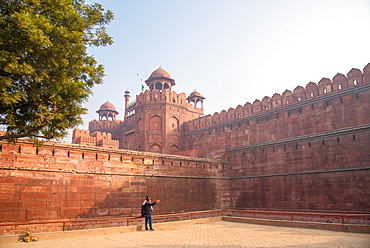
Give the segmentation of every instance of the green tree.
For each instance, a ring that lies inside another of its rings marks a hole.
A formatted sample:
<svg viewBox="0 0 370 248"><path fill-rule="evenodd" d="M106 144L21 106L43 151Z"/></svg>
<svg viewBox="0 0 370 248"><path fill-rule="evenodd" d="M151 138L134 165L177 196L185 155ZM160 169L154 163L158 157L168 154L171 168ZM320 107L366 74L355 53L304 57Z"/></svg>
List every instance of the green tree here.
<svg viewBox="0 0 370 248"><path fill-rule="evenodd" d="M8 134L0 136L0 139L14 139L24 137L28 137L35 140L38 138L59 139L67 135L67 130L82 123L81 115L88 111L81 106L88 98L95 84L100 84L104 75L104 69L102 65L98 64L94 57L87 53L87 48L92 46L96 47L110 45L114 42L106 31L105 27L113 18L113 13L109 10L105 12L101 4L86 4L84 0L0 0L0 124L6 127Z"/></svg>

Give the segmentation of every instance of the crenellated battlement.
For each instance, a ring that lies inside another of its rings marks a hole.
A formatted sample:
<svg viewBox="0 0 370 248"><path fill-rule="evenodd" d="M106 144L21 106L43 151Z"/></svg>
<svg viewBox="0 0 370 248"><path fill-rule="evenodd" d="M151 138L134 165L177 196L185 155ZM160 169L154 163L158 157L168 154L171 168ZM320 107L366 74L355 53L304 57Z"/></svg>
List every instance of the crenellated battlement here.
<svg viewBox="0 0 370 248"><path fill-rule="evenodd" d="M77 144L81 144L95 146L96 142L96 137L92 137L89 130L77 129L75 129L73 130L72 143Z"/></svg>
<svg viewBox="0 0 370 248"><path fill-rule="evenodd" d="M102 129L100 128L109 129L117 129L117 130L121 127L122 123L122 121L118 120L94 120L90 122L89 123L89 130Z"/></svg>
<svg viewBox="0 0 370 248"><path fill-rule="evenodd" d="M227 111L223 110L219 113L217 112L212 115L204 116L184 123L184 128L185 132L190 132L195 130L212 126L218 124L228 122L252 115L301 102L334 93L346 90L355 87L370 83L370 63L364 67L363 72L358 69L353 69L348 72L347 76L338 73L331 81L329 78L322 78L317 84L313 82L308 83L306 87L298 86L292 91L286 90L281 94L276 93L271 97L266 96L261 100L256 99L253 103L246 102L244 106L238 105L235 109L230 107Z"/></svg>
<svg viewBox="0 0 370 248"><path fill-rule="evenodd" d="M167 89L163 89L165 90L155 90L151 91L147 90L143 92L136 96L136 98L135 105L132 105L132 107L145 103L152 102L163 102L170 103L183 106L184 107L190 110L195 110L199 109L200 111L200 108L194 107L194 105L193 104L188 102L185 93L177 93L174 91Z"/></svg>
<svg viewBox="0 0 370 248"><path fill-rule="evenodd" d="M73 138L72 143L77 144L87 145L101 147L114 149L118 149L119 145L119 141L117 140L112 139L112 134L110 133L103 132L97 131L91 134L89 130L77 129L76 128L73 132Z"/></svg>
<svg viewBox="0 0 370 248"><path fill-rule="evenodd" d="M179 93L179 94L174 91L170 89L164 89L162 90L155 90L151 91L147 90L143 92L136 96L136 100L129 103L126 110L127 116L126 120L135 115L137 107L143 104L158 103L167 103L172 104L179 105L191 112L200 113L198 114L203 114L202 108L195 107L195 103L190 103L187 99L186 93Z"/></svg>
<svg viewBox="0 0 370 248"><path fill-rule="evenodd" d="M119 141L118 140L114 140L112 139L112 135L113 134L104 132L96 131L91 136L96 138L96 146L99 147L110 148L114 149L118 149L119 145Z"/></svg>

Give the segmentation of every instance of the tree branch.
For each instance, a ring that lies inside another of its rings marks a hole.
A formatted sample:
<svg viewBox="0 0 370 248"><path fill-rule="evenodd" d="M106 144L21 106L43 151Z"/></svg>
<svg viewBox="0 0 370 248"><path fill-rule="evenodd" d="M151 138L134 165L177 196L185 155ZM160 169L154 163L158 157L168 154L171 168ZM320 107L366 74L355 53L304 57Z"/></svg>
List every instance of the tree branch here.
<svg viewBox="0 0 370 248"><path fill-rule="evenodd" d="M52 135L51 137L43 136L35 134L33 134L47 125L48 124L44 124L44 125L36 127L34 127L28 130L27 132L23 133L12 133L4 135L0 135L0 140L9 139L14 139L28 137L34 137L39 138L52 139L53 137Z"/></svg>

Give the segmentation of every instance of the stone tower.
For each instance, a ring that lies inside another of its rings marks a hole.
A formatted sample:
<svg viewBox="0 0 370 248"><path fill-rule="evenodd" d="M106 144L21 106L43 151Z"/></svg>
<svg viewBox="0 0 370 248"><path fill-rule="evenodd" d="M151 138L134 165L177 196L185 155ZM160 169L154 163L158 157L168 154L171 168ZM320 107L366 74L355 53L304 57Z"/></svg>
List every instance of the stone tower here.
<svg viewBox="0 0 370 248"><path fill-rule="evenodd" d="M203 116L203 109L195 107L191 103L187 101L185 92L178 94L171 89L175 84L175 80L171 78L169 73L160 67L152 73L145 82L149 89L137 96L135 102L124 111L130 113L125 120L127 130L124 131L125 134L122 141L123 144L135 144L137 150L174 154L182 151L181 142L180 125L187 121Z"/></svg>
<svg viewBox="0 0 370 248"><path fill-rule="evenodd" d="M119 114L114 105L109 101L107 101L100 106L99 110L95 111L98 113L98 120L94 120L89 123L89 130L92 136L95 132L99 132L110 133L112 137L112 139L117 140L121 139L120 138L121 134L120 128L121 130L122 121L121 121L115 118Z"/></svg>

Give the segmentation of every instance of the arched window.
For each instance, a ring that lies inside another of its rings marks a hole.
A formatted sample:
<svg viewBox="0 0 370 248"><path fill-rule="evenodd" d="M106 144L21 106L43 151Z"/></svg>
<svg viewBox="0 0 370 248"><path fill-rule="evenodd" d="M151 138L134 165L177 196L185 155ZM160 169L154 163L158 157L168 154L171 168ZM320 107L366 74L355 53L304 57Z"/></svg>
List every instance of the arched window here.
<svg viewBox="0 0 370 248"><path fill-rule="evenodd" d="M180 150L177 145L173 144L174 145L171 145L169 149L170 151L170 153L175 153L179 151Z"/></svg>
<svg viewBox="0 0 370 248"><path fill-rule="evenodd" d="M154 115L154 116L150 118L149 125L149 130L156 130L161 131L162 129L162 121L161 117L160 117L156 115Z"/></svg>
<svg viewBox="0 0 370 248"><path fill-rule="evenodd" d="M170 118L170 127L172 132L179 132L179 120L175 117L174 116Z"/></svg>
<svg viewBox="0 0 370 248"><path fill-rule="evenodd" d="M142 118L140 118L137 122L137 132L143 132L144 130L144 122Z"/></svg>
<svg viewBox="0 0 370 248"><path fill-rule="evenodd" d="M162 147L158 144L152 144L149 149L150 153L151 152L161 153L162 151Z"/></svg>
<svg viewBox="0 0 370 248"><path fill-rule="evenodd" d="M157 82L155 86L155 89L160 90L162 90L162 84L159 82Z"/></svg>

